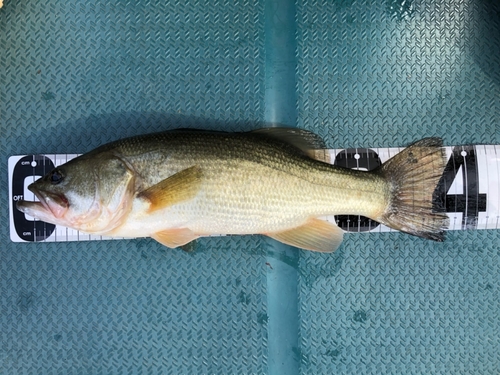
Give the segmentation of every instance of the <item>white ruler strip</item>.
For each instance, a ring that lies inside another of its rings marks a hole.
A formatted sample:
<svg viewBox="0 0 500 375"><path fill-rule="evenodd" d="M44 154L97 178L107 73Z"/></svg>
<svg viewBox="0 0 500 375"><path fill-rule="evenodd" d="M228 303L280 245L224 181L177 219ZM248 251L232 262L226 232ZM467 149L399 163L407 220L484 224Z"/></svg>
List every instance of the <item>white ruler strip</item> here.
<svg viewBox="0 0 500 375"><path fill-rule="evenodd" d="M477 146L465 146L445 147L448 163L443 175L441 187L436 192L445 203L450 221L449 230L480 229L498 229L500 224L500 145L479 145ZM85 234L75 230L42 222L27 216L15 209L15 204L18 199L35 200L33 194L26 189L28 185L54 168L74 158L78 154L53 154L51 155L31 155L13 156L8 159L9 181L9 193L10 237L13 242L30 242L45 241L54 242L104 240L110 238ZM341 166L369 170L375 168L402 150L402 148L359 148L355 149L331 149L323 151L330 155L331 163ZM343 229L350 232L385 232L393 230L363 217L339 215L325 217L329 221L335 222Z"/></svg>

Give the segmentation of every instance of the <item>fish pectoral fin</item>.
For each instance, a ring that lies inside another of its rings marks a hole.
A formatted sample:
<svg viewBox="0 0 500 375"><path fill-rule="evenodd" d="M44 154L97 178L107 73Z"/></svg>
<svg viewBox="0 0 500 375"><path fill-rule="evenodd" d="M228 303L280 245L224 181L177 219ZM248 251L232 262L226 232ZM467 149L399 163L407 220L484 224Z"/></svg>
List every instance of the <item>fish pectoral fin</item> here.
<svg viewBox="0 0 500 375"><path fill-rule="evenodd" d="M187 228L177 228L175 229L170 229L158 232L150 236L165 246L171 248L176 248L184 245L200 237Z"/></svg>
<svg viewBox="0 0 500 375"><path fill-rule="evenodd" d="M276 240L292 246L304 249L321 252L333 252L339 247L343 239L343 231L336 225L327 221L313 218L303 225L283 232L273 233L267 233L266 235Z"/></svg>
<svg viewBox="0 0 500 375"><path fill-rule="evenodd" d="M144 199L150 202L149 212L153 212L158 210L175 204L184 201L191 199L197 194L200 188L202 180L202 173L200 167L196 166L193 166L177 173L142 191L138 194L138 198Z"/></svg>

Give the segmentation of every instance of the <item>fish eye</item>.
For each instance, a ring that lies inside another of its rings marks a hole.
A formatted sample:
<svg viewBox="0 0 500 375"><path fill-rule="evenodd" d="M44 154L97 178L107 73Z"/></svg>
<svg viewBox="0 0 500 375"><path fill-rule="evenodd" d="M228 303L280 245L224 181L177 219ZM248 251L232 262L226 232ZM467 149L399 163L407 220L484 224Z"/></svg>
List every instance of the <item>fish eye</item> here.
<svg viewBox="0 0 500 375"><path fill-rule="evenodd" d="M59 169L54 169L49 176L49 180L52 184L56 184L60 183L63 179L63 176Z"/></svg>

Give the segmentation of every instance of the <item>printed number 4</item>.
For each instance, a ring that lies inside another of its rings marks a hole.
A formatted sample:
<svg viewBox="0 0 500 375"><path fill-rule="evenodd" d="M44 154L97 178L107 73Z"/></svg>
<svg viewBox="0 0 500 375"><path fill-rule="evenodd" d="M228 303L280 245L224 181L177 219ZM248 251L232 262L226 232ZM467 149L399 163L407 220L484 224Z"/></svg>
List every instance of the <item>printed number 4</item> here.
<svg viewBox="0 0 500 375"><path fill-rule="evenodd" d="M445 208L446 212L453 213L462 213L462 229L477 229L478 213L486 211L487 195L479 193L479 180L476 153L474 146L456 146L453 149L442 176L434 193L434 198L438 204ZM462 184L462 194L448 194L449 190L461 170Z"/></svg>

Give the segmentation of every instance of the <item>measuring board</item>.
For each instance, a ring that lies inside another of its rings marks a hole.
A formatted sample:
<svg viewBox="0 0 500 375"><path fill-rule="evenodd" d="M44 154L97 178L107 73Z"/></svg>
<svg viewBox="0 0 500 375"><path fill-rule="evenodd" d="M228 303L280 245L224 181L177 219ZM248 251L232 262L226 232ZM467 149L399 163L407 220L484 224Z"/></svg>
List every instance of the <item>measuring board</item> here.
<svg viewBox="0 0 500 375"><path fill-rule="evenodd" d="M473 146L463 146L445 147L448 161L434 196L443 202L450 220L449 230L486 229L498 229L500 216L500 145L477 145ZM13 242L38 242L43 241L56 242L99 240L112 239L104 236L85 234L76 230L43 222L28 216L16 209L15 205L18 200L36 200L35 196L27 189L28 185L60 165L65 163L79 154L61 154L47 155L33 155L13 156L8 159L9 182L10 237ZM371 170L377 167L404 148L353 148L351 149L331 149L318 151L326 153L333 164L344 167ZM324 219L334 222L347 232L386 232L394 230L365 217L350 215L325 216Z"/></svg>

